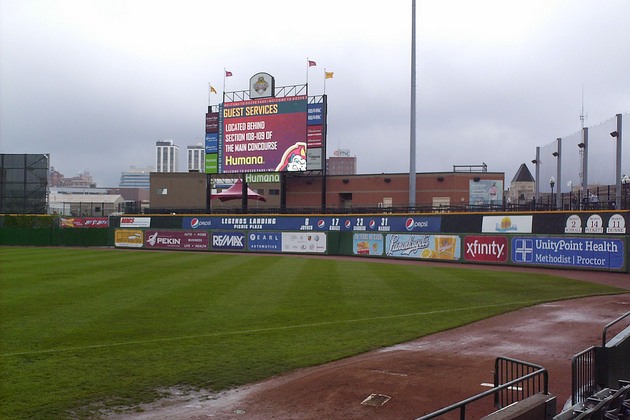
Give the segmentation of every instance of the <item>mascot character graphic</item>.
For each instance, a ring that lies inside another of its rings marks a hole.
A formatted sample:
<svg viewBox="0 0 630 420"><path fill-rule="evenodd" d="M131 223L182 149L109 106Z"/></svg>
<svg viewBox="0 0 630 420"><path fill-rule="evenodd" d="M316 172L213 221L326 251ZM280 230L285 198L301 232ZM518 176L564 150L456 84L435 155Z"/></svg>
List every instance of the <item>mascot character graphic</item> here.
<svg viewBox="0 0 630 420"><path fill-rule="evenodd" d="M283 171L306 171L306 143L302 142L297 142L286 150L284 153L281 161L276 168L276 172Z"/></svg>

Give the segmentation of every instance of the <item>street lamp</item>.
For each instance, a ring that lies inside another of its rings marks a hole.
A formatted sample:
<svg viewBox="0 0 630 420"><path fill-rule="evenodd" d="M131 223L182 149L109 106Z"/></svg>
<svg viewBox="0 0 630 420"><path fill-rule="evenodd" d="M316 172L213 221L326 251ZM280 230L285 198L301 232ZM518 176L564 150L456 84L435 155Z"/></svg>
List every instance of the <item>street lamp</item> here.
<svg viewBox="0 0 630 420"><path fill-rule="evenodd" d="M553 203L554 193L554 188L556 180L555 179L552 175L549 181L549 183L551 190L551 203Z"/></svg>
<svg viewBox="0 0 630 420"><path fill-rule="evenodd" d="M628 191L630 188L630 176L627 175L623 175L621 179L622 188L624 196L624 204L623 208L626 209L630 208L630 206L628 202Z"/></svg>

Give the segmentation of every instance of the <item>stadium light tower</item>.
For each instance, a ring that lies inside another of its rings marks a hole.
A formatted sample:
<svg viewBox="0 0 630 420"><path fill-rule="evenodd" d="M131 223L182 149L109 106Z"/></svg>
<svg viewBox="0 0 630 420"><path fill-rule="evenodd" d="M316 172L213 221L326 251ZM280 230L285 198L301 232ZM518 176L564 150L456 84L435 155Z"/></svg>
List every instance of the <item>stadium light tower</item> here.
<svg viewBox="0 0 630 420"><path fill-rule="evenodd" d="M410 116L410 158L409 181L409 207L415 207L416 202L415 198L416 194L416 0L412 0L412 6L411 61L411 93Z"/></svg>
<svg viewBox="0 0 630 420"><path fill-rule="evenodd" d="M622 158L621 160L622 148L622 114L616 114L617 122L617 129L609 134L616 140L616 177L615 208L618 209L621 207L621 180L622 176L621 171Z"/></svg>

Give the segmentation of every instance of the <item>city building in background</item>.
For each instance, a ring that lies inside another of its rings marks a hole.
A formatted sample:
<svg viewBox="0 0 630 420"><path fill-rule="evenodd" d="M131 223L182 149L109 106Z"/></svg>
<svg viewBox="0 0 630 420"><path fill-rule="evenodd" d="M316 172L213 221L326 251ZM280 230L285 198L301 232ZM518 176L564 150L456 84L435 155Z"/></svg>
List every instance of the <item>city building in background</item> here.
<svg viewBox="0 0 630 420"><path fill-rule="evenodd" d="M510 203L519 204L530 202L534 199L535 193L535 180L531 173L525 164L523 162L519 168L511 181L508 197Z"/></svg>
<svg viewBox="0 0 630 420"><path fill-rule="evenodd" d="M356 175L356 157L350 155L350 150L346 149L338 149L334 151L333 156L326 159L326 167L328 175Z"/></svg>
<svg viewBox="0 0 630 420"><path fill-rule="evenodd" d="M161 140L156 142L156 172L178 172L178 160L179 150L178 146L174 144L173 140L167 140Z"/></svg>
<svg viewBox="0 0 630 420"><path fill-rule="evenodd" d="M48 174L48 183L50 187L84 188L96 188L96 184L93 179L90 172L86 171L80 172L76 176L72 177L66 177L61 173L54 168L55 167L50 167L50 170Z"/></svg>
<svg viewBox="0 0 630 420"><path fill-rule="evenodd" d="M154 167L138 168L134 167L136 166L130 166L128 171L122 172L120 181L119 186L121 188L139 188L148 189L150 186L150 172L154 171Z"/></svg>
<svg viewBox="0 0 630 420"><path fill-rule="evenodd" d="M201 144L196 145L191 145L187 146L187 168L188 172L205 172L205 147Z"/></svg>

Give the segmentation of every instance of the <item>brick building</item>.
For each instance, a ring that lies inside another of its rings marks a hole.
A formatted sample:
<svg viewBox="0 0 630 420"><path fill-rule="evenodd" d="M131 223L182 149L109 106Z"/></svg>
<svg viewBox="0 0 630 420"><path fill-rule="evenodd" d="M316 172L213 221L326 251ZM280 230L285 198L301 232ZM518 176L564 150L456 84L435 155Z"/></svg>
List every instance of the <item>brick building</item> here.
<svg viewBox="0 0 630 420"><path fill-rule="evenodd" d="M500 172L438 172L416 174L416 207L447 207L501 205L503 203L504 173ZM326 207L328 211L336 209L407 207L409 202L409 174L396 174L348 175L328 176L326 184ZM151 173L150 209L206 209L207 175L200 173ZM248 187L266 197L266 202L249 200L248 208L277 209L282 207L282 184L284 183L285 208L293 210L306 209L318 209L322 207L322 177L316 176L287 174L282 183L249 183ZM210 203L212 209L241 209L241 200L222 202L214 198Z"/></svg>

